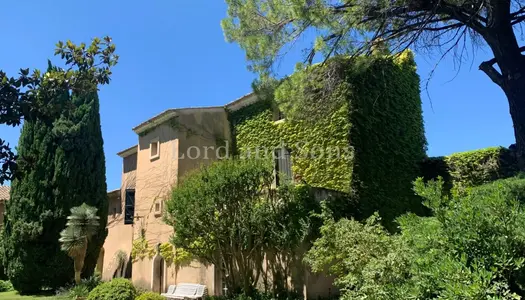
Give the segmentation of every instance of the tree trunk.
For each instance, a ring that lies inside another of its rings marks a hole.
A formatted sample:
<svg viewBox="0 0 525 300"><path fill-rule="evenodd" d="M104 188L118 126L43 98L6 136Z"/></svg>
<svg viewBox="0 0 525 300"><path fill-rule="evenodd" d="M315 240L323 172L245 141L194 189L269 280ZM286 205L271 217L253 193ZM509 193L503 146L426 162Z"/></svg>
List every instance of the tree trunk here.
<svg viewBox="0 0 525 300"><path fill-rule="evenodd" d="M509 3L505 5L493 7L497 10L491 13L491 22L487 32L482 33L493 53L495 58L491 61L483 63L480 67L497 85L501 87L508 99L510 113L513 122L516 145L516 154L520 170L525 172L525 57L521 53L522 49L519 47L511 21L507 6ZM497 62L501 72L497 71L492 65Z"/></svg>
<svg viewBox="0 0 525 300"><path fill-rule="evenodd" d="M520 170L525 172L525 67L519 78L508 80L506 81L503 87L502 87L508 99L510 112L514 127L514 131L516 142L516 153Z"/></svg>
<svg viewBox="0 0 525 300"><path fill-rule="evenodd" d="M81 273L80 271L76 271L75 269L75 282L77 285L80 284L81 280Z"/></svg>
<svg viewBox="0 0 525 300"><path fill-rule="evenodd" d="M87 238L86 238L84 243L84 247L77 252L73 259L74 261L75 281L76 285L80 284L81 280L81 273L84 266L85 258L86 258L87 246Z"/></svg>

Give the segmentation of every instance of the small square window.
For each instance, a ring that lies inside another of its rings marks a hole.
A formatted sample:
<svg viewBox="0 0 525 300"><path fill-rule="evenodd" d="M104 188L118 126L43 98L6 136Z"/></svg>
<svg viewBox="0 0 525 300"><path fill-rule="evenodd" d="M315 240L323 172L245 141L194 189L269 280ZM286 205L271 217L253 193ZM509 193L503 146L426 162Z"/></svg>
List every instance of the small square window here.
<svg viewBox="0 0 525 300"><path fill-rule="evenodd" d="M162 213L162 203L163 202L159 201L155 203L154 208L154 212L155 216L160 216Z"/></svg>
<svg viewBox="0 0 525 300"><path fill-rule="evenodd" d="M158 138L154 139L150 142L150 159L153 159L151 160L158 158L160 155L160 143Z"/></svg>
<svg viewBox="0 0 525 300"><path fill-rule="evenodd" d="M277 107L276 106L273 110L273 121L277 123L280 123L284 121L285 120L285 116L283 112Z"/></svg>

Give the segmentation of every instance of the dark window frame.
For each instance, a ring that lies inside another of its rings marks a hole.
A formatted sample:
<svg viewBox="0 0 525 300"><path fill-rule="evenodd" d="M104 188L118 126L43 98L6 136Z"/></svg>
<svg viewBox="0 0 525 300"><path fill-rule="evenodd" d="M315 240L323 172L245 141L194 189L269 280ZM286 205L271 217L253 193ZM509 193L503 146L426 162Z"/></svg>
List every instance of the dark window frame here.
<svg viewBox="0 0 525 300"><path fill-rule="evenodd" d="M135 203L135 190L129 189L131 190L125 190L125 205L124 220L124 224L129 225L134 224Z"/></svg>

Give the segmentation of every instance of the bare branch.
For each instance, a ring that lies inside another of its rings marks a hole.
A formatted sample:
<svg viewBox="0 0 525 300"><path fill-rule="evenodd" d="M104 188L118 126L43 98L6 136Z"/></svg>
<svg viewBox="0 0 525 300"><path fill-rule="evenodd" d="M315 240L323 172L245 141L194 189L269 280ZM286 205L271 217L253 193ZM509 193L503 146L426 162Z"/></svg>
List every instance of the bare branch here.
<svg viewBox="0 0 525 300"><path fill-rule="evenodd" d="M493 66L494 64L489 61L484 61L486 62L481 63L479 67L480 70L486 73L491 80L499 86L503 86L504 82L504 78L503 77Z"/></svg>

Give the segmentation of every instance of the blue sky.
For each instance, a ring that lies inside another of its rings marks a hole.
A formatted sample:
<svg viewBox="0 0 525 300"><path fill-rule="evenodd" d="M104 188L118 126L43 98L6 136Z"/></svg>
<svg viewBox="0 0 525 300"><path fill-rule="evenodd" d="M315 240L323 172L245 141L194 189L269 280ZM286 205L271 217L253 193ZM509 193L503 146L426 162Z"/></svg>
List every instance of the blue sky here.
<svg viewBox="0 0 525 300"><path fill-rule="evenodd" d="M5 1L0 12L3 28L0 56L0 69L14 76L20 67L44 69L57 41L70 39L75 42L87 42L95 36L111 35L121 59L114 70L111 85L102 87L100 92L102 127L106 157L108 190L120 187L121 161L116 152L137 143L137 136L131 131L132 127L168 108L196 106L223 105L251 91L250 85L255 76L246 69L245 55L237 45L226 43L219 22L227 14L224 1L216 0L206 2L173 0L153 1L55 1ZM505 96L477 67L481 61L490 58L489 51L481 49L477 53L473 65L465 63L459 73L451 58L442 62L430 82L428 93L423 90L422 95L426 133L429 145L427 154L434 156L498 145L507 146L514 142L512 125ZM438 57L417 53L416 58L423 87ZM0 136L12 144L17 145L20 129L0 125ZM299 49L280 64L279 73L286 74L292 72L296 61L300 59Z"/></svg>

